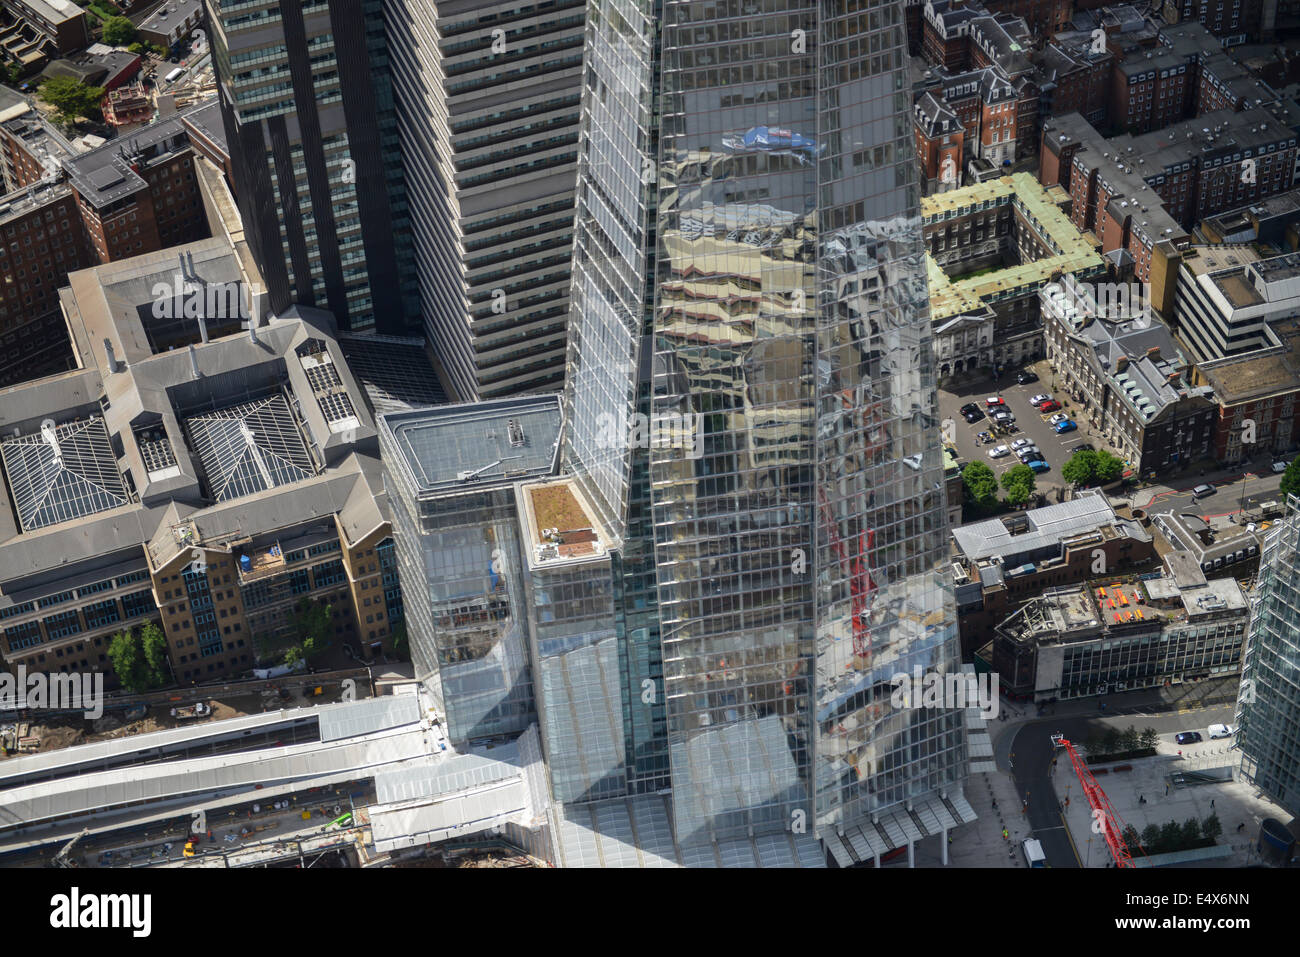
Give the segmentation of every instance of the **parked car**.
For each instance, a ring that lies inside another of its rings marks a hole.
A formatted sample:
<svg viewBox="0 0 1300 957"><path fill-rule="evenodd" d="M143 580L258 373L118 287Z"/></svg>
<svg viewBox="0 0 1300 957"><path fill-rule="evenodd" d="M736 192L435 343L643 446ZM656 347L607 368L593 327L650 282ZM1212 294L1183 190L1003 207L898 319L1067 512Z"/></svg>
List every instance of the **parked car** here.
<svg viewBox="0 0 1300 957"><path fill-rule="evenodd" d="M1273 473L1284 473L1288 467L1290 463L1284 460L1277 460L1272 463L1271 468Z"/></svg>
<svg viewBox="0 0 1300 957"><path fill-rule="evenodd" d="M1215 493L1217 489L1211 484L1199 484L1192 491L1194 498L1199 500Z"/></svg>
<svg viewBox="0 0 1300 957"><path fill-rule="evenodd" d="M1025 463L1036 473L1042 473L1050 470L1050 465L1046 462L1040 459L1038 459Z"/></svg>
<svg viewBox="0 0 1300 957"><path fill-rule="evenodd" d="M1061 408L1060 403L1050 399L1038 406L1040 413L1045 413L1058 411Z"/></svg>
<svg viewBox="0 0 1300 957"><path fill-rule="evenodd" d="M1009 454L1009 448L1005 445L1000 445L988 450L988 453L991 458L1000 458Z"/></svg>
<svg viewBox="0 0 1300 957"><path fill-rule="evenodd" d="M1058 434L1068 433L1077 429L1077 424L1071 420L1068 419L1057 423L1054 427Z"/></svg>
<svg viewBox="0 0 1300 957"><path fill-rule="evenodd" d="M1094 446L1086 442L1070 447L1069 452L1074 453L1080 451L1095 451Z"/></svg>
<svg viewBox="0 0 1300 957"><path fill-rule="evenodd" d="M1000 409L992 413L993 420L997 421L1014 421L1015 414L1006 409Z"/></svg>
<svg viewBox="0 0 1300 957"><path fill-rule="evenodd" d="M1006 403L1002 397L998 396L995 396L986 398L986 406L990 408L999 407L1004 407Z"/></svg>
<svg viewBox="0 0 1300 957"><path fill-rule="evenodd" d="M1017 376L1016 382L1021 385L1039 381L1037 374L1030 370L1022 370Z"/></svg>
<svg viewBox="0 0 1300 957"><path fill-rule="evenodd" d="M1044 393L1033 395L1029 400L1031 405L1037 406L1044 402L1051 400L1051 395Z"/></svg>
<svg viewBox="0 0 1300 957"><path fill-rule="evenodd" d="M1016 440L1011 443L1011 448L1018 450L1033 444L1032 440L1028 438L1022 438Z"/></svg>
<svg viewBox="0 0 1300 957"><path fill-rule="evenodd" d="M1176 734L1176 742L1181 745L1199 743L1203 740L1201 734L1195 731L1188 731Z"/></svg>
<svg viewBox="0 0 1300 957"><path fill-rule="evenodd" d="M1212 740L1231 737L1236 732L1233 728L1226 724L1213 724L1207 729L1209 737Z"/></svg>
<svg viewBox="0 0 1300 957"><path fill-rule="evenodd" d="M973 423L983 418L984 418L984 412L978 409L975 409L971 411L963 412L963 416L968 423Z"/></svg>
<svg viewBox="0 0 1300 957"><path fill-rule="evenodd" d="M971 402L962 406L959 411L964 415L970 413L970 412L981 411L979 406L975 403Z"/></svg>
<svg viewBox="0 0 1300 957"><path fill-rule="evenodd" d="M1068 415L1064 413L1059 413L1052 415L1048 420L1049 425L1055 425L1068 419Z"/></svg>
<svg viewBox="0 0 1300 957"><path fill-rule="evenodd" d="M1032 461L1041 460L1043 456L1041 450L1033 445L1019 449L1016 454L1022 463L1027 464Z"/></svg>

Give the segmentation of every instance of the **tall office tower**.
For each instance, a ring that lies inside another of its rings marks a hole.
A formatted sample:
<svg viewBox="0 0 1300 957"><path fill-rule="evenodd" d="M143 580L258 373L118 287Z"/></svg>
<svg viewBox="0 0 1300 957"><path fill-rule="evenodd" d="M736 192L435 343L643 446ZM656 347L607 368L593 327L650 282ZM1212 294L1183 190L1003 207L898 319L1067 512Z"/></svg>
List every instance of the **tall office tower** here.
<svg viewBox="0 0 1300 957"><path fill-rule="evenodd" d="M426 331L445 383L463 400L560 390L563 380L574 205L575 157L583 54L584 0L384 0L388 19L401 27L390 36L403 157L409 175L411 215Z"/></svg>
<svg viewBox="0 0 1300 957"><path fill-rule="evenodd" d="M1238 744L1242 753L1242 771L1248 780L1293 814L1300 814L1300 676L1300 510L1300 497L1288 496L1288 515L1276 524L1264 541L1247 643L1244 650L1241 688L1235 717L1239 727Z"/></svg>
<svg viewBox="0 0 1300 957"><path fill-rule="evenodd" d="M947 535L917 182L908 127L903 3L891 1L868 11L802 0L762 9L748 0L607 0L589 5L565 414L565 459L613 554L626 560L623 585L636 595L637 557L653 562L656 628L625 628L621 692L628 756L666 754L677 841L688 844L769 829L840 831L873 816L959 791L968 765L960 710L892 706L894 675L958 670L954 604L943 570ZM625 428L649 408L649 428ZM548 688L538 685L538 711L545 714ZM649 736L634 747L635 727Z"/></svg>
<svg viewBox="0 0 1300 957"><path fill-rule="evenodd" d="M388 63L387 42L381 0L334 4L325 0L205 0L212 56L233 170L235 191L253 254L266 281L272 309L279 311L294 303L330 309L343 330L403 335L419 324L419 301Z"/></svg>

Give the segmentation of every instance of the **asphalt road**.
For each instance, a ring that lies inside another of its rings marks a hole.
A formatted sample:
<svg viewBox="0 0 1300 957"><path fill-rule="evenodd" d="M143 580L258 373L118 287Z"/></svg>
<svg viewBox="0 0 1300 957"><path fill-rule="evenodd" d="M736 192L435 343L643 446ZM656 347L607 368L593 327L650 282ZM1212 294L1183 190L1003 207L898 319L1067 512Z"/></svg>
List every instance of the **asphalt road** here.
<svg viewBox="0 0 1300 957"><path fill-rule="evenodd" d="M1213 482L1217 491L1213 494L1197 501L1190 490L1206 480L1202 478L1188 477L1182 480L1185 487L1159 492L1145 509L1149 515L1191 512L1206 517L1236 514L1244 507L1251 508L1263 502L1278 499L1282 475L1269 472L1248 472L1234 480Z"/></svg>
<svg viewBox="0 0 1300 957"><path fill-rule="evenodd" d="M1111 727L1122 730L1133 724L1139 731L1149 727L1155 728L1163 739L1172 740L1172 735L1185 730L1203 729L1211 723L1233 721L1234 704L1223 704L1185 714L1136 715L1130 712L1111 715L1049 717L1033 721L1017 731L1011 747L1014 780L1017 792L1023 801L1027 800L1027 821L1042 846L1049 865L1054 868L1077 868L1083 866L1066 827L1061 807L1061 798L1055 791L1050 768L1053 757L1059 755L1058 765L1069 765L1069 757L1064 750L1055 753L1050 736L1058 731L1073 742L1083 742L1092 732ZM1084 799L1076 787L1072 800Z"/></svg>
<svg viewBox="0 0 1300 957"><path fill-rule="evenodd" d="M1050 378L1019 386L1015 381L1017 370L1011 370L1000 377L998 387L988 381L954 387L955 391L941 390L939 404L944 433L956 447L961 458L967 461L981 461L990 466L998 477L1020 462L1013 453L998 459L989 458L988 450L1027 437L1041 450L1051 470L1038 475L1036 487L1041 493L1066 484L1060 475L1061 468L1079 446L1089 440L1081 429L1058 436L1047 420L1051 414L1042 415L1028 402L1031 396L1042 393L1057 395L1050 390ZM1010 435L999 435L993 444L980 444L976 438L979 432L991 429L991 419L986 415L969 425L959 412L960 407L971 401L986 410L986 398L1000 395L1016 418L1017 430ZM1068 416L1074 409L1062 409Z"/></svg>

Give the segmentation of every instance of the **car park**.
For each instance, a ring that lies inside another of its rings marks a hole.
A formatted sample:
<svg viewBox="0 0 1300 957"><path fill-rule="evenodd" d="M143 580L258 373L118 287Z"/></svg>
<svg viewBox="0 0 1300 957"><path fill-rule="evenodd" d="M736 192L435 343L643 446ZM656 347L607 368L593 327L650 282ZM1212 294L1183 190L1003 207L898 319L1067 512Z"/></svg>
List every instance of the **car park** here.
<svg viewBox="0 0 1300 957"><path fill-rule="evenodd" d="M1068 419L1057 423L1054 427L1057 434L1062 434L1073 431L1077 429L1077 424L1071 420Z"/></svg>
<svg viewBox="0 0 1300 957"><path fill-rule="evenodd" d="M1000 445L988 450L988 453L991 458L1000 458L1009 454L1009 448L1005 445Z"/></svg>
<svg viewBox="0 0 1300 957"><path fill-rule="evenodd" d="M1211 484L1202 484L1195 487L1192 491L1194 499L1200 499L1216 493L1216 488Z"/></svg>
<svg viewBox="0 0 1300 957"><path fill-rule="evenodd" d="M1018 384L1026 384L1039 381L1037 374L1030 370L1022 370L1017 376L1016 380Z"/></svg>
<svg viewBox="0 0 1300 957"><path fill-rule="evenodd" d="M1231 737L1235 732L1233 728L1229 725L1228 724L1211 724L1207 730L1209 738L1212 740Z"/></svg>
<svg viewBox="0 0 1300 957"><path fill-rule="evenodd" d="M1068 420L1068 415L1064 413L1058 413L1053 415L1047 420L1050 425L1055 425L1060 422Z"/></svg>
<svg viewBox="0 0 1300 957"><path fill-rule="evenodd" d="M1044 393L1033 395L1029 400L1031 405L1037 406L1044 402L1051 400L1052 397L1048 394Z"/></svg>
<svg viewBox="0 0 1300 957"><path fill-rule="evenodd" d="M1201 734L1195 731L1188 731L1176 734L1176 742L1182 745L1199 743L1203 740Z"/></svg>
<svg viewBox="0 0 1300 957"><path fill-rule="evenodd" d="M1060 404L1054 400L1049 400L1039 405L1039 409L1040 413L1045 413L1057 411L1061 408Z"/></svg>

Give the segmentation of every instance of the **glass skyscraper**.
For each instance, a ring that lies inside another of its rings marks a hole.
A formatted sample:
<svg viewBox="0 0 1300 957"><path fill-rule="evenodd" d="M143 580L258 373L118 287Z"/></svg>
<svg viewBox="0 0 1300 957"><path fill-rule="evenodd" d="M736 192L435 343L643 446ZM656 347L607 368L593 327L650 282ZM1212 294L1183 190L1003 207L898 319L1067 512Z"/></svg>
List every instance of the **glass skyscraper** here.
<svg viewBox="0 0 1300 957"><path fill-rule="evenodd" d="M911 147L902 4L758 0L598 0L589 3L565 405L564 459L605 532L614 561L627 791L672 784L675 835L682 844L765 830L843 827L872 814L960 786L968 766L961 716L957 709L891 709L891 680L896 673L958 669L954 606L944 571L946 516L916 176Z"/></svg>
<svg viewBox="0 0 1300 957"><path fill-rule="evenodd" d="M1253 598L1252 619L1243 658L1242 677L1236 716L1239 728L1238 743L1242 753L1242 772L1248 780L1293 814L1300 813L1300 650L1300 497L1288 496L1288 515L1270 529L1261 554L1259 579Z"/></svg>

